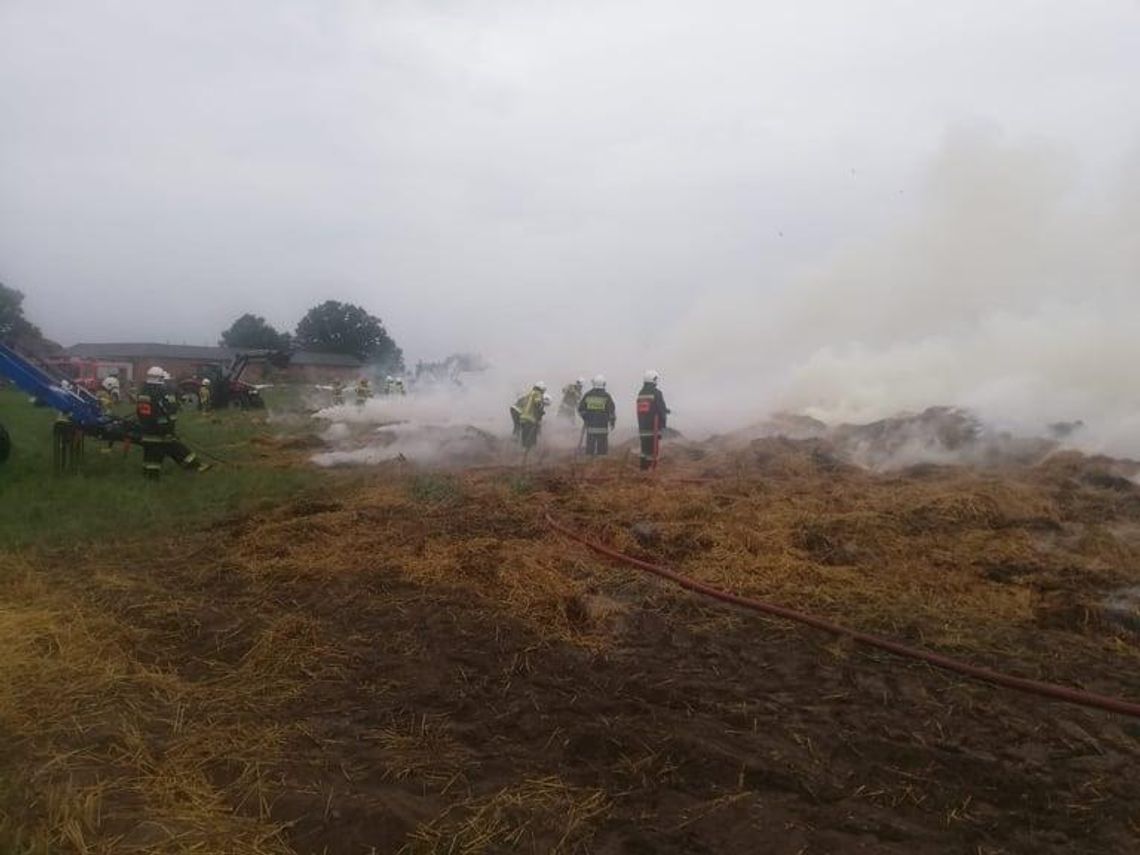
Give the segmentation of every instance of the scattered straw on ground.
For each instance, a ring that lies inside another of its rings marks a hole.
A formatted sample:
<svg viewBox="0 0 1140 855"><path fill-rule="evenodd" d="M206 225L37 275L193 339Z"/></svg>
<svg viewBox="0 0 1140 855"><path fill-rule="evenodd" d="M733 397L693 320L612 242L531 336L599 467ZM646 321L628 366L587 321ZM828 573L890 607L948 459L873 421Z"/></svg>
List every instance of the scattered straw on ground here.
<svg viewBox="0 0 1140 855"><path fill-rule="evenodd" d="M539 642L601 655L620 641L630 613L657 611L689 624L742 619L599 560L552 534L542 522L546 510L624 551L661 561L711 583L942 649L1013 656L1017 667L1078 678L1089 662L1102 674L1136 665L1137 647L1132 637L1098 621L1097 604L1107 591L1140 583L1140 494L1107 464L1070 455L990 472L936 466L879 476L840 463L818 444L768 440L740 448L678 447L650 482L620 460L537 471L396 472L321 500L306 499L202 533L201 549L166 541L96 548L76 563L73 556L23 553L0 558L0 725L9 777L0 815L0 840L18 850L290 852L299 823L331 823L337 776L353 782L379 771L378 786L414 784L437 811L406 828L406 851L478 852L512 847L532 851L580 850L614 807L611 793L554 777L526 777L488 794L455 722L413 710L352 730L358 707L345 706L321 733L305 722L303 706L316 688L381 698L393 688L383 671L359 677L370 650L414 662L432 651L413 623L377 634L370 620L387 610L409 610L450 597L527 628ZM338 765L299 782L287 776L296 744L340 746L347 742L377 758L371 766ZM740 807L743 795L729 791L678 814L678 828ZM289 792L327 801L322 815L289 815ZM499 677L504 687L529 668L524 649ZM1041 638L1063 644L1067 659L1040 656ZM623 756L630 782L643 780L643 761ZM674 478L709 478L711 483L669 483ZM670 759L649 754L653 763L672 770Z"/></svg>

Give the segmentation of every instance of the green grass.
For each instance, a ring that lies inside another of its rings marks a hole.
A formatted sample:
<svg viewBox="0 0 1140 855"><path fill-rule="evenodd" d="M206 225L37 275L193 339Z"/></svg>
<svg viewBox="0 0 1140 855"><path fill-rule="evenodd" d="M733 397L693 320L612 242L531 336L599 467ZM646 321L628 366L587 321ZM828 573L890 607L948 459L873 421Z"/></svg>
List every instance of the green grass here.
<svg viewBox="0 0 1140 855"><path fill-rule="evenodd" d="M311 425L304 417L267 421L266 414L233 410L207 415L187 410L179 419L179 435L190 447L226 460L221 464L202 454L215 468L204 474L184 472L168 460L158 483L143 480L141 449L135 446L124 456L122 445L102 454L105 444L88 438L83 465L77 474L55 474L52 469L51 440L54 411L30 406L26 395L5 389L0 392L0 420L13 438L11 459L0 465L0 549L28 546L70 545L87 540L105 540L152 533L161 534L198 528L227 515L271 505L298 491L320 488L331 480L322 472L308 467L272 465L265 457L266 447L255 444L254 439L311 430ZM130 405L122 405L119 413L129 415Z"/></svg>

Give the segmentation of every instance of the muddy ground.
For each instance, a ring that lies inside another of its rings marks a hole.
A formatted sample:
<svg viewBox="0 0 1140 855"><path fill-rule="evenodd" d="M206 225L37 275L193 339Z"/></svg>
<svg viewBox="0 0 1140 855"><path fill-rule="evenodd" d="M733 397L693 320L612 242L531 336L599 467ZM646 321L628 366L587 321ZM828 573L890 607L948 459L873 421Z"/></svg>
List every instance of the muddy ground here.
<svg viewBox="0 0 1140 855"><path fill-rule="evenodd" d="M378 470L374 483L231 521L196 544L164 542L105 551L76 568L74 553L39 556L3 583L4 608L26 619L7 635L6 681L22 681L3 706L5 768L18 770L8 782L3 827L11 839L55 851L385 852L808 853L1128 853L1140 850L1140 721L1012 693L860 648L803 627L725 608L601 559L546 527L546 511L610 543L723 585L1019 674L1140 700L1140 647L1132 631L1097 612L1107 593L1140 582L1140 490L1096 461L1071 456L993 473L934 466L880 476L840 464L811 444L775 441L753 445L727 462L698 448L646 483L616 461L591 471L560 464L528 475L506 470L454 473Z"/></svg>

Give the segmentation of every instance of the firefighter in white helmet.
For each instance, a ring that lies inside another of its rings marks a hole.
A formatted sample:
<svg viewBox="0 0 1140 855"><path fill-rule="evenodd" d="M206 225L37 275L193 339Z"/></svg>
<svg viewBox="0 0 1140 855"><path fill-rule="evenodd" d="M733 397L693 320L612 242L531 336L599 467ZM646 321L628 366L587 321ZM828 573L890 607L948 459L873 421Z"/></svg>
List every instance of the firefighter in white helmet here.
<svg viewBox="0 0 1140 855"><path fill-rule="evenodd" d="M121 388L119 378L113 374L104 378L101 385L103 389L111 398L114 403L118 403L121 399Z"/></svg>
<svg viewBox="0 0 1140 855"><path fill-rule="evenodd" d="M670 412L659 388L660 376L655 370L647 370L644 375L642 388L638 394L636 408L640 439L640 468L644 470L655 469L659 455L661 433L665 429L667 416Z"/></svg>
<svg viewBox="0 0 1140 855"><path fill-rule="evenodd" d="M144 476L155 480L160 477L163 460L168 456L186 470L205 471L210 465L201 462L193 452L177 439L176 435L177 403L170 395L165 384L170 375L161 368L156 366L147 370L145 383L136 400L136 413L142 432L142 441L144 461Z"/></svg>
<svg viewBox="0 0 1140 855"><path fill-rule="evenodd" d="M199 409L204 412L209 412L212 408L212 395L211 380L208 378L203 378L199 386L198 393L198 399Z"/></svg>
<svg viewBox="0 0 1140 855"><path fill-rule="evenodd" d="M608 436L616 422L616 408L614 400L606 390L606 378L599 373L593 378L591 388L582 398L578 405L577 412L583 418L586 444L586 454L592 456L603 456L608 454Z"/></svg>

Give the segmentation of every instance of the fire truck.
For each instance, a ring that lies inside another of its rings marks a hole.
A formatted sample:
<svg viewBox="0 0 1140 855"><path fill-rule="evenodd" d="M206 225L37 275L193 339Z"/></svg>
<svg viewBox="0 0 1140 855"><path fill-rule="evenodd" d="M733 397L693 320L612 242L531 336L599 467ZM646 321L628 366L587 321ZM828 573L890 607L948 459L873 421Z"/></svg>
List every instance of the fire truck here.
<svg viewBox="0 0 1140 855"><path fill-rule="evenodd" d="M92 393L96 393L107 376L117 376L124 386L132 380L133 366L128 362L117 362L71 357L57 357L46 360L47 366L56 373L67 379L75 386Z"/></svg>

